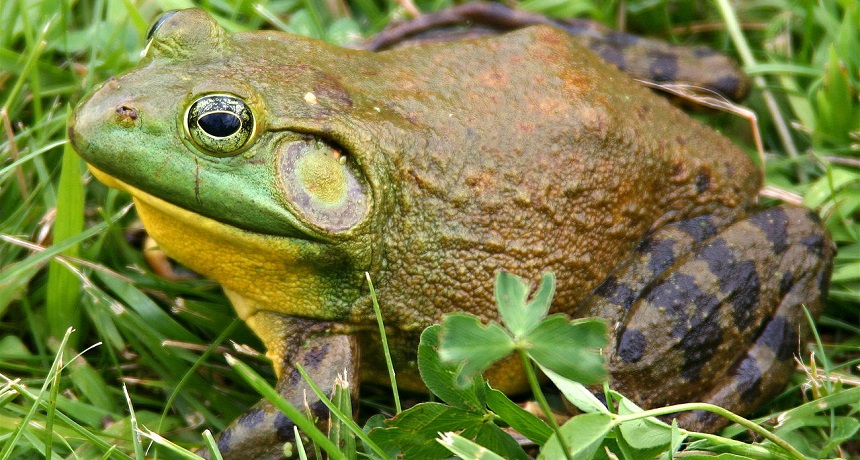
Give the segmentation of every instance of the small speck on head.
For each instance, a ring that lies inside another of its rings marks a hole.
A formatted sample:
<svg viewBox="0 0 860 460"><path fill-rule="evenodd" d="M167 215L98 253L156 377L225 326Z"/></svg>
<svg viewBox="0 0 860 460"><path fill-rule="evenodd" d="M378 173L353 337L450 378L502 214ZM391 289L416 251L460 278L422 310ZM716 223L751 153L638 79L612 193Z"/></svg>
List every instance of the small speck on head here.
<svg viewBox="0 0 860 460"><path fill-rule="evenodd" d="M115 112L115 119L117 123L121 126L128 128L135 126L137 124L139 117L139 113L135 108L123 105L116 107Z"/></svg>
<svg viewBox="0 0 860 460"><path fill-rule="evenodd" d="M120 116L127 117L131 119L136 119L138 116L137 110L131 107L125 106L124 105L116 108L116 113Z"/></svg>
<svg viewBox="0 0 860 460"><path fill-rule="evenodd" d="M304 95L304 99L307 103L311 105L315 105L317 103L317 99L315 95L311 92L308 92Z"/></svg>

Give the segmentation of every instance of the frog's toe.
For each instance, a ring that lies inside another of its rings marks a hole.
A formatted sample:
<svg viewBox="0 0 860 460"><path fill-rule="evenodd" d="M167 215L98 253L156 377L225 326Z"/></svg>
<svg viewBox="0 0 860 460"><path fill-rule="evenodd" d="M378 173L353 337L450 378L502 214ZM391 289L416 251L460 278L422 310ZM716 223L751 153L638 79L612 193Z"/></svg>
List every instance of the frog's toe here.
<svg viewBox="0 0 860 460"><path fill-rule="evenodd" d="M259 460L281 460L292 458L285 455L285 444L290 443L295 444L295 437L294 422L283 414L270 403L264 400L259 403L232 423L222 432L217 441L217 446L224 460L254 459ZM308 407L312 417L327 424L329 419L329 411L320 400ZM208 451L204 451L199 454L204 458L211 459L211 455Z"/></svg>
<svg viewBox="0 0 860 460"><path fill-rule="evenodd" d="M293 318L270 312L258 312L249 323L260 336L269 338L269 355L280 370L276 390L281 397L315 422L317 428L326 432L330 423L330 413L324 403L317 398L295 366L300 364L314 383L326 394L332 396L336 386L345 386L350 389L353 402L357 401L358 371L358 347L356 336L328 332L331 326L321 322ZM261 460L277 460L300 457L295 445L295 423L265 399L229 425L218 439L217 444L224 460L256 459ZM310 448L311 444L303 437L305 447ZM285 450L293 455L286 457ZM212 458L206 452L204 458Z"/></svg>

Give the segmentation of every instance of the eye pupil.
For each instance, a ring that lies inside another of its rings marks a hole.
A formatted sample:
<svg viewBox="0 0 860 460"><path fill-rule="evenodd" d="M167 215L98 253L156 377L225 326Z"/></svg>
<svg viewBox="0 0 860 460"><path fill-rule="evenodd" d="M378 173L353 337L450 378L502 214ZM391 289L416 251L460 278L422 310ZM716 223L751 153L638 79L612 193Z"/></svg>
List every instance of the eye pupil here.
<svg viewBox="0 0 860 460"><path fill-rule="evenodd" d="M208 113L197 120L198 125L208 134L215 137L227 137L237 132L241 127L241 120L235 114L223 112Z"/></svg>

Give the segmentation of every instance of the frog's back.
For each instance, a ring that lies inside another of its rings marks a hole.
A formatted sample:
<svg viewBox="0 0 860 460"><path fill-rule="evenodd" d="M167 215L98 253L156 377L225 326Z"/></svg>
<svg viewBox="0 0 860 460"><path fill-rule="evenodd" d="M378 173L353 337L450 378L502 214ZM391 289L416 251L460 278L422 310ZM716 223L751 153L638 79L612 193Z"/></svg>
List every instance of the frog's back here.
<svg viewBox="0 0 860 460"><path fill-rule="evenodd" d="M696 215L709 214L725 222L735 220L751 207L760 184L756 170L744 153L725 138L699 123L570 40L563 32L547 27L535 27L494 39L463 41L438 50L432 44L385 53L374 77L390 96L382 110L395 112L412 126L394 139L382 139L395 154L391 158L398 188L398 219L391 220L386 261L393 277L440 300L430 311L410 312L419 324L438 317L441 310L465 307L483 314L492 298L487 281L501 268L536 279L540 271L553 270L559 275L558 305L574 307L651 228Z"/></svg>

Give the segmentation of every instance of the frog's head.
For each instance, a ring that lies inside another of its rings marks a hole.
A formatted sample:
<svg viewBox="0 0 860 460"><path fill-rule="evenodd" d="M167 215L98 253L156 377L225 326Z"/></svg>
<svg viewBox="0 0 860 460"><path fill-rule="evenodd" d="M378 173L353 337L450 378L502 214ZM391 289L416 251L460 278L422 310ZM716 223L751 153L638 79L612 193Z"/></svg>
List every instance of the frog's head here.
<svg viewBox="0 0 860 460"><path fill-rule="evenodd" d="M102 182L132 194L149 233L175 258L224 285L228 292L241 293L259 308L318 318L342 318L360 288L361 272L371 269L374 222L380 204L378 159L366 136L356 136L345 113L352 103L334 78L303 63L328 45L298 37L260 33L230 35L201 9L168 12L152 27L144 59L138 68L106 82L78 106L70 122L68 134L75 148ZM336 288L338 296L326 296Z"/></svg>

